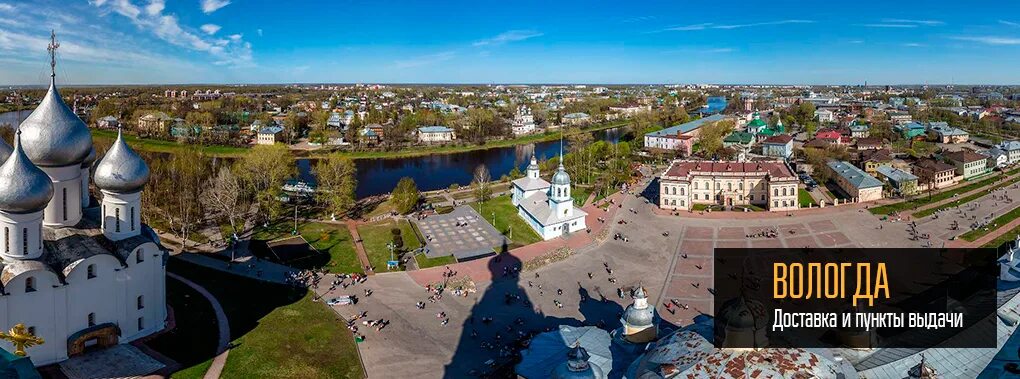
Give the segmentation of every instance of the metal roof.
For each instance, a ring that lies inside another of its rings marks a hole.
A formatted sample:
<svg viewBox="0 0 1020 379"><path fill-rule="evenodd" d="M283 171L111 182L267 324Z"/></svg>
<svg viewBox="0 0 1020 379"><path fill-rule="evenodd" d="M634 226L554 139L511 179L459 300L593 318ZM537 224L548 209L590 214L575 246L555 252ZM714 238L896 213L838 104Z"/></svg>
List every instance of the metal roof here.
<svg viewBox="0 0 1020 379"><path fill-rule="evenodd" d="M860 189L878 187L882 187L882 182L868 174L859 168L845 161L831 161L827 164L835 173L845 179L856 188Z"/></svg>

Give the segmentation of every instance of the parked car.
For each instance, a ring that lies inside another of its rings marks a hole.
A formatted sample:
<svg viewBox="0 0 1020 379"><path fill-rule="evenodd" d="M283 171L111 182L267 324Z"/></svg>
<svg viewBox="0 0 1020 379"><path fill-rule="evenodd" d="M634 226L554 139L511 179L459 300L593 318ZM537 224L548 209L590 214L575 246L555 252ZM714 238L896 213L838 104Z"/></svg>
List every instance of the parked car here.
<svg viewBox="0 0 1020 379"><path fill-rule="evenodd" d="M354 304L354 299L350 296L341 296L328 300L326 304L330 306L339 305L350 305Z"/></svg>

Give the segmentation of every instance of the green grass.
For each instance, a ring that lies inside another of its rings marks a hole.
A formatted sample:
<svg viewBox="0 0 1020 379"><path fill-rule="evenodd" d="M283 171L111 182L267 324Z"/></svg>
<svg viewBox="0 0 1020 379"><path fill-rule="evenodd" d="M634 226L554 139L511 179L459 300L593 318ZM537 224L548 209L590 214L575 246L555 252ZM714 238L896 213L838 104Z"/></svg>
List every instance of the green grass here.
<svg viewBox="0 0 1020 379"><path fill-rule="evenodd" d="M1017 226L1008 232L1004 233L992 240L981 246L984 248L997 248L1001 246L1005 243L1015 241L1018 234L1020 234L1020 226Z"/></svg>
<svg viewBox="0 0 1020 379"><path fill-rule="evenodd" d="M962 239L973 242L975 240L992 232L1014 220L1018 217L1020 217L1020 208L1014 208L1008 212L997 217L989 223L989 225L985 227L969 231L960 236Z"/></svg>
<svg viewBox="0 0 1020 379"><path fill-rule="evenodd" d="M312 295L306 290L258 281L195 265L171 258L167 270L183 276L203 286L219 300L230 323L232 347L221 377L226 378L362 378L364 373L352 336L335 314L323 304L311 301ZM194 368L181 373L185 377L199 370ZM180 347L191 349L190 343L182 343ZM185 329L192 326L177 324ZM217 333L210 333L214 341Z"/></svg>
<svg viewBox="0 0 1020 379"><path fill-rule="evenodd" d="M906 210L915 209L922 206L939 202L950 198L957 194L969 192L992 184L996 181L1000 179L1002 175L997 175L948 190L933 194L930 197L926 195L920 195L914 199L907 201L875 207L868 210L873 214L883 215ZM1003 175L1014 175L1019 169L1015 169Z"/></svg>
<svg viewBox="0 0 1020 379"><path fill-rule="evenodd" d="M591 188L589 187L574 186L571 190L571 197L573 198L575 205L579 207L583 206L585 202L589 196L591 192Z"/></svg>
<svg viewBox="0 0 1020 379"><path fill-rule="evenodd" d="M697 204L692 204L692 210L695 211L704 211L713 206L715 205L713 204L707 204L695 203Z"/></svg>
<svg viewBox="0 0 1020 379"><path fill-rule="evenodd" d="M509 236L511 227L513 231L510 248L531 244L542 240L540 236L521 218L518 215L518 211L511 201L511 196L507 195L493 198L488 200L483 203L472 203L471 205L486 221L491 223L493 219L493 213L495 213L495 228L504 235Z"/></svg>
<svg viewBox="0 0 1020 379"><path fill-rule="evenodd" d="M457 263L456 259L452 256L446 256L434 258L429 258L422 254L415 255L415 259L419 268L422 269L433 267L442 266Z"/></svg>
<svg viewBox="0 0 1020 379"><path fill-rule="evenodd" d="M957 200L938 207L931 208L921 211L913 213L913 217L926 217L932 215L938 211L953 208L957 206L965 204L987 195L990 191L1014 184L1020 181L1020 177L1019 177L994 185L987 190L976 193L957 199Z"/></svg>
<svg viewBox="0 0 1020 379"><path fill-rule="evenodd" d="M806 208L812 205L816 204L812 196L806 189L800 188L798 192L798 200L802 208Z"/></svg>
<svg viewBox="0 0 1020 379"><path fill-rule="evenodd" d="M364 273L358 258L352 236L345 225L337 224L312 223L300 226L299 230L301 234L310 245L321 252L329 253L330 260L327 265L331 272L350 273Z"/></svg>
<svg viewBox="0 0 1020 379"><path fill-rule="evenodd" d="M128 134L123 135L126 142L133 148L137 150L164 153L177 153L195 146L191 144L182 144L175 141L169 141L145 138L140 138L134 135ZM220 157L240 157L247 153L250 149L244 147L224 146L197 146L198 149L209 155ZM116 139L117 133L115 130L90 129L94 139L111 142Z"/></svg>
<svg viewBox="0 0 1020 379"><path fill-rule="evenodd" d="M386 221L368 224L363 224L358 226L358 232L361 236L362 242L368 256L370 263L376 272L385 272L391 254L387 244L392 241L392 236L391 229L399 226L404 244L403 248L406 252L421 247L421 243L418 239L408 221L402 220L397 223L391 220Z"/></svg>
<svg viewBox="0 0 1020 379"><path fill-rule="evenodd" d="M200 379L204 378L205 372L210 368L212 364L212 360L211 359L196 365L183 369L172 374L170 378L177 379Z"/></svg>

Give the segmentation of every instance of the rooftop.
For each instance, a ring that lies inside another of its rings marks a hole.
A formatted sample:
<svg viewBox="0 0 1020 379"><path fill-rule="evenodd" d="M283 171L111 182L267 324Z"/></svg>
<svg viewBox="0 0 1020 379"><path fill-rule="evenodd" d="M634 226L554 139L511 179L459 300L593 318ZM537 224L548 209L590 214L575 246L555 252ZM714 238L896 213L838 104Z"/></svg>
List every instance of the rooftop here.
<svg viewBox="0 0 1020 379"><path fill-rule="evenodd" d="M872 188L877 187L882 187L882 182L868 174L859 168L845 161L829 161L828 166L838 175L844 178L853 186L858 189Z"/></svg>
<svg viewBox="0 0 1020 379"><path fill-rule="evenodd" d="M784 178L795 179L794 175L787 165L780 161L737 162L735 161L674 161L665 172L662 176L685 178L689 176L693 173L744 173L763 176L767 175L774 178Z"/></svg>
<svg viewBox="0 0 1020 379"><path fill-rule="evenodd" d="M701 127L706 123L716 122L725 119L725 116L718 114L710 116L682 124L675 125L661 130L645 134L645 136L657 137L681 134L688 133Z"/></svg>

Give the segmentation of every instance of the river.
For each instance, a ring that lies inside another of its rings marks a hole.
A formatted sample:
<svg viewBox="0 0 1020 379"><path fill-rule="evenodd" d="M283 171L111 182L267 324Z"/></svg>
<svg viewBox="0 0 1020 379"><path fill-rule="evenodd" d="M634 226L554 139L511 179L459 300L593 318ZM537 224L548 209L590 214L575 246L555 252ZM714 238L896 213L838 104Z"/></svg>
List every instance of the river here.
<svg viewBox="0 0 1020 379"><path fill-rule="evenodd" d="M356 159L358 185L356 191L357 199L390 192L402 177L411 177L421 191L427 191L447 188L456 183L462 186L470 184L476 167L482 163L487 167L493 179L497 179L507 174L516 166L523 172L533 154L540 159L548 159L558 154L560 149L559 140L531 144L455 153L401 158ZM313 159L297 159L298 179L314 184ZM9 124L16 126L30 114L31 110L0 113L0 125ZM622 128L614 128L595 132L594 139L617 143L623 135Z"/></svg>

